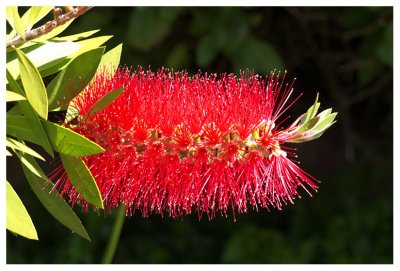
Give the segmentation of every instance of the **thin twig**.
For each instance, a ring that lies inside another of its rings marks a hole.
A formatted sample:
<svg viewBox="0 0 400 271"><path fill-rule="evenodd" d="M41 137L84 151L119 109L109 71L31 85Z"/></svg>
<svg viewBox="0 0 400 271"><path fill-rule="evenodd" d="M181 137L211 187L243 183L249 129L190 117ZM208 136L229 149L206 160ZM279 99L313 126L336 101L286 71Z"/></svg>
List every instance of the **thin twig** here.
<svg viewBox="0 0 400 271"><path fill-rule="evenodd" d="M363 27L359 27L349 31L345 32L344 33L342 37L345 40L350 40L355 38L364 37L370 35L376 30L385 26L385 25L389 20L393 20L393 10L391 10L385 9L384 12L381 12L380 16L375 20L369 24Z"/></svg>
<svg viewBox="0 0 400 271"><path fill-rule="evenodd" d="M13 37L6 40L6 47L17 46L24 43L37 38L43 35L48 33L57 27L64 24L69 21L83 14L92 8L92 6L79 6L74 8L70 11L64 14L62 14L55 18L54 20L46 22L45 24L37 28L25 32L25 39L22 39L20 35L17 34Z"/></svg>
<svg viewBox="0 0 400 271"><path fill-rule="evenodd" d="M345 105L346 106L350 106L361 102L377 94L385 88L381 86L385 86L389 83L393 81L393 77L391 73L386 73L378 79L372 86L363 89L347 99L346 98Z"/></svg>

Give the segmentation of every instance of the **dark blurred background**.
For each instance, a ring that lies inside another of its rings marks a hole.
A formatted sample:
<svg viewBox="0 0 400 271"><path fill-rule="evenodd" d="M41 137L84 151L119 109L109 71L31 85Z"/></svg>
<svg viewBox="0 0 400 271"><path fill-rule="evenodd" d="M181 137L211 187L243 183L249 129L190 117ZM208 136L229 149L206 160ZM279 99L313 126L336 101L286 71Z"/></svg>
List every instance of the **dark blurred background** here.
<svg viewBox="0 0 400 271"><path fill-rule="evenodd" d="M272 209L236 215L236 223L231 216L210 221L205 217L199 222L196 214L176 220L155 215L145 220L138 214L126 220L114 262L119 263L370 263L393 263L393 13L393 7L222 7L218 8L170 7L133 8L129 7L97 7L75 21L63 34L71 34L96 29L102 29L97 35L114 35L107 45L107 50L123 42L123 52L121 63L134 67L138 65L155 70L163 66L176 70L187 69L191 74L198 71L236 73L241 69L249 68L262 75L268 74L272 69L287 70L288 82L296 77L295 90L305 95L291 109L291 116L299 116L311 105L319 91L322 109L331 107L338 112L338 121L319 140L297 145L302 168L321 180L320 189L312 198L305 195L280 211ZM14 161L7 157L9 179L20 181L13 185L25 204L37 229L41 241L30 241L7 233L7 263L99 263L113 224L113 215L105 217L100 213L82 213L79 207L75 209L93 240L89 242L72 233L49 215L34 196L18 167L11 167Z"/></svg>

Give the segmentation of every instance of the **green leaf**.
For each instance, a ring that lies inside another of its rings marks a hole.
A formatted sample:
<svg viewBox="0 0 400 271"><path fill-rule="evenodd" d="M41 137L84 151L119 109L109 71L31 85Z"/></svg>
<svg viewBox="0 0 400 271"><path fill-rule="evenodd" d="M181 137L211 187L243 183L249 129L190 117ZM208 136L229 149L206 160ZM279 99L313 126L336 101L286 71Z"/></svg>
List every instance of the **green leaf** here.
<svg viewBox="0 0 400 271"><path fill-rule="evenodd" d="M44 77L41 73L46 72L45 75L49 74L48 70L56 66L57 68L54 72L58 71L60 61L64 65L69 61L68 57L78 51L81 45L71 42L51 42L40 45L34 45L27 47L22 50L41 74ZM7 63L6 67L14 78L19 79L20 75L20 72L18 60L15 51L7 52Z"/></svg>
<svg viewBox="0 0 400 271"><path fill-rule="evenodd" d="M16 101L25 100L27 99L23 96L12 91L6 91L6 102L11 102Z"/></svg>
<svg viewBox="0 0 400 271"><path fill-rule="evenodd" d="M109 105L116 99L120 96L119 95L125 90L123 88L119 88L111 91L96 101L93 105L88 111L86 115L82 117L82 122L90 118L105 108Z"/></svg>
<svg viewBox="0 0 400 271"><path fill-rule="evenodd" d="M38 43L30 42L31 41L27 42L18 46L18 49L22 50L25 54L29 53L29 52L34 50L38 48L44 44L42 43ZM12 60L17 59L17 55L15 51L15 47L11 46L6 48L7 55L6 56L7 62L11 61ZM11 58L9 53L13 53L11 55Z"/></svg>
<svg viewBox="0 0 400 271"><path fill-rule="evenodd" d="M122 44L119 44L119 45L105 53L102 57L102 58L99 64L98 71L102 71L103 69L107 69L106 70L110 76L113 76L120 62L120 59L122 51Z"/></svg>
<svg viewBox="0 0 400 271"><path fill-rule="evenodd" d="M7 64L13 61L14 62L14 66L18 71L19 73L18 64L17 54L15 48L16 47L7 47L6 54L6 60ZM28 42L28 45L24 47L22 46L21 46L17 48L21 50L27 55L44 44L40 44L32 43ZM26 44L27 43L23 44L26 45Z"/></svg>
<svg viewBox="0 0 400 271"><path fill-rule="evenodd" d="M46 178L46 176L39 166L36 164L32 164L30 160L29 160L26 158L31 156L27 155L23 155L24 153L17 151L14 150L14 152L20 160L21 164L22 165L23 165L32 173L37 176L41 178Z"/></svg>
<svg viewBox="0 0 400 271"><path fill-rule="evenodd" d="M307 111L307 114L305 120L304 118L304 123L305 123L315 116L319 108L320 104L318 101L319 95L319 93L317 93L317 95L314 105L310 107Z"/></svg>
<svg viewBox="0 0 400 271"><path fill-rule="evenodd" d="M173 26L174 21L178 17L182 10L180 7L161 7L157 8L147 7L140 7L133 10L129 17L129 21L128 28L125 30L127 43L132 47L144 51L148 51L162 41L169 33Z"/></svg>
<svg viewBox="0 0 400 271"><path fill-rule="evenodd" d="M48 109L48 102L46 89L43 82L41 77L37 69L21 50L16 49L18 57L19 62L19 66L21 74L21 80L25 90L26 96L33 108L38 114L38 115L44 119L47 119Z"/></svg>
<svg viewBox="0 0 400 271"><path fill-rule="evenodd" d="M47 89L49 100L49 110L54 110L66 108L67 103L81 91L88 84L95 74L105 48L98 48L86 52L73 59L51 82L48 86ZM63 102L62 106L58 105L57 102Z"/></svg>
<svg viewBox="0 0 400 271"><path fill-rule="evenodd" d="M28 10L21 18L22 24L26 31L27 31L31 30L32 26L41 19L45 16L52 10L52 6L34 6ZM13 36L17 33L13 30L9 35L9 36Z"/></svg>
<svg viewBox="0 0 400 271"><path fill-rule="evenodd" d="M318 116L312 118L303 124L297 132L299 133L306 132L310 131L316 126L320 119Z"/></svg>
<svg viewBox="0 0 400 271"><path fill-rule="evenodd" d="M21 101L9 111L7 112L7 116L11 115L11 110L18 111L18 108L27 117L27 121L30 125L30 130L33 134L33 139L34 137L37 144L43 147L45 151L49 153L54 158L54 154L52 148L52 147L44 130L41 123L39 118L29 102L25 100L21 100ZM9 82L9 88L13 91L23 96L23 91L18 84L11 75L6 68L6 77Z"/></svg>
<svg viewBox="0 0 400 271"><path fill-rule="evenodd" d="M21 116L23 115L23 111L22 113L20 106L18 104L14 106L11 109L6 112L7 116Z"/></svg>
<svg viewBox="0 0 400 271"><path fill-rule="evenodd" d="M112 76L117 68L119 64L122 50L122 44L121 44L110 50L102 56L100 63L96 72L96 73L101 72L102 72L102 69L106 68L109 73L110 76ZM68 123L73 119L78 116L79 112L78 112L73 104L73 101L71 101L67 109L65 120L66 123Z"/></svg>
<svg viewBox="0 0 400 271"><path fill-rule="evenodd" d="M16 6L7 6L6 9L6 18L9 23L14 30L20 35L22 39L25 39L25 31L23 23L18 13L18 7Z"/></svg>
<svg viewBox="0 0 400 271"><path fill-rule="evenodd" d="M63 155L61 153L60 157L64 167L71 182L82 197L84 199L88 202L92 204L101 208L104 208L101 195L97 185L91 173L86 165L81 158Z"/></svg>
<svg viewBox="0 0 400 271"><path fill-rule="evenodd" d="M329 108L323 111L318 114L318 117L320 117L320 119L323 119L330 115L332 111L332 108Z"/></svg>
<svg viewBox="0 0 400 271"><path fill-rule="evenodd" d="M10 152L6 149L6 156L12 156L12 153Z"/></svg>
<svg viewBox="0 0 400 271"><path fill-rule="evenodd" d="M29 20L27 26L27 30L30 30L33 26L36 23L44 17L51 11L53 7L51 6L34 6L28 10L24 15L22 18L23 22L25 20L24 16L29 17Z"/></svg>
<svg viewBox="0 0 400 271"><path fill-rule="evenodd" d="M42 204L52 216L65 226L84 238L90 241L90 237L89 236L78 217L72 209L54 187L53 183L46 177L45 178L41 178L34 174L23 165L23 170L30 186ZM26 159L32 164L39 167L34 158L27 156L26 155Z"/></svg>
<svg viewBox="0 0 400 271"><path fill-rule="evenodd" d="M15 6L7 6L6 9L6 19L12 28L14 28L14 18L13 13L14 13L13 9L17 9L19 7Z"/></svg>
<svg viewBox="0 0 400 271"><path fill-rule="evenodd" d="M65 123L68 123L79 115L79 112L74 104L74 100L72 100L69 105L67 109L65 120Z"/></svg>
<svg viewBox="0 0 400 271"><path fill-rule="evenodd" d="M250 38L244 43L242 48L238 51L236 56L233 56L234 66L236 70L243 70L247 68L251 70L253 69L257 73L268 73L274 69L281 70L285 67L282 59L280 55L271 44L252 38Z"/></svg>
<svg viewBox="0 0 400 271"><path fill-rule="evenodd" d="M210 31L212 32L208 34L203 37L198 44L196 48L196 63L201 66L204 67L212 63L213 59L214 60L221 49L223 45L223 40L220 39L217 31Z"/></svg>
<svg viewBox="0 0 400 271"><path fill-rule="evenodd" d="M75 45L80 46L79 50L77 50L73 53L68 56L68 58L59 59L59 62L55 63L50 67L39 67L39 71L41 72L42 77L48 76L61 70L70 62L70 60L78 56L83 53L97 48L113 36L100 36L102 37L98 37L90 39L83 40L76 42L74 42Z"/></svg>
<svg viewBox="0 0 400 271"><path fill-rule="evenodd" d="M304 121L306 117L306 114L308 113L305 113L303 114L299 117L291 124L289 128L293 128L297 126L299 124L300 126L303 122L304 124Z"/></svg>
<svg viewBox="0 0 400 271"><path fill-rule="evenodd" d="M313 129L314 134L315 133L319 133L320 131L324 131L330 127L334 122L333 122L337 115L336 111L335 113L330 114L322 119L321 120Z"/></svg>
<svg viewBox="0 0 400 271"><path fill-rule="evenodd" d="M61 57L59 58L46 63L44 65L40 66L40 70L39 71L42 78L47 77L47 76L58 72L62 70L62 68L68 64L71 60L72 59L68 56L64 56L66 57Z"/></svg>
<svg viewBox="0 0 400 271"><path fill-rule="evenodd" d="M46 121L41 121L43 127L54 150L65 155L78 156L85 156L100 153L105 150L97 144L71 130L56 124ZM25 116L6 116L6 130L7 134L39 145L38 140L30 128L30 124Z"/></svg>
<svg viewBox="0 0 400 271"><path fill-rule="evenodd" d="M77 52L76 52L71 56L74 57L75 57L88 51L90 51L94 49L97 49L107 41L114 36L110 35L108 36L104 36L96 37L88 39L82 40L75 42L76 43L82 46L81 47Z"/></svg>
<svg viewBox="0 0 400 271"><path fill-rule="evenodd" d="M24 144L18 141L8 137L6 139L6 146L11 148L15 150L18 150L25 153L42 160L45 161L45 159L39 154L35 151Z"/></svg>
<svg viewBox="0 0 400 271"><path fill-rule="evenodd" d="M6 131L7 135L8 135L21 139L29 141L36 144L39 144L39 140L36 135L31 128L30 124L25 116L18 116L6 115Z"/></svg>
<svg viewBox="0 0 400 271"><path fill-rule="evenodd" d="M96 30L95 30L84 32L77 34L61 37L55 37L50 40L54 41L74 41L86 38L91 36L99 31L99 29L98 29Z"/></svg>
<svg viewBox="0 0 400 271"><path fill-rule="evenodd" d="M49 138L54 150L62 154L73 156L86 156L103 152L104 150L101 146L79 134L71 130L51 122L46 121L42 121L43 126Z"/></svg>
<svg viewBox="0 0 400 271"><path fill-rule="evenodd" d="M31 219L24 205L15 191L11 185L7 180L6 182L6 228L10 231L17 234L29 239L38 240L37 232Z"/></svg>
<svg viewBox="0 0 400 271"><path fill-rule="evenodd" d="M189 65L192 57L187 44L183 43L175 46L170 52L166 61L166 66L173 69L178 70L183 69Z"/></svg>

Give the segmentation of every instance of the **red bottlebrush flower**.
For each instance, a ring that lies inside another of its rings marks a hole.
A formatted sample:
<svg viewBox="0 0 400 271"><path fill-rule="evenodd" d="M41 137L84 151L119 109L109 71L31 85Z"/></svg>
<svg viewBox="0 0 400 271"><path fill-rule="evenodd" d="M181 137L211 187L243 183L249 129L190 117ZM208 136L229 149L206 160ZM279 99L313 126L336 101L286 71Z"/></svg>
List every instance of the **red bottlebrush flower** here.
<svg viewBox="0 0 400 271"><path fill-rule="evenodd" d="M317 100L308 111L287 128L281 127L283 114L297 98L289 101L293 91L292 85L284 84L284 80L273 74L267 78L243 72L239 77L232 75L215 75L199 74L190 77L186 72L173 72L163 69L156 73L139 69L132 73L127 69L119 69L112 78L100 73L95 79L73 102L81 121L76 125L66 125L102 146L106 150L100 154L84 157L84 161L94 176L103 198L105 207L108 211L122 202L126 205L129 215L139 210L145 218L152 213L168 212L173 218L196 211L200 217L204 213L212 220L217 212L226 215L229 206L234 212L246 212L249 205L255 209L273 207L279 208L299 196L299 186L311 195L308 189L316 190L318 181L298 167L292 159L296 157L293 148L285 147L284 143L297 143L317 138L333 123L336 115L329 109L316 115L319 104ZM108 107L88 118L84 118L94 103L106 94L117 88L124 88L124 92ZM79 196L65 174L57 182L57 188L73 203L77 202L87 208L87 203Z"/></svg>

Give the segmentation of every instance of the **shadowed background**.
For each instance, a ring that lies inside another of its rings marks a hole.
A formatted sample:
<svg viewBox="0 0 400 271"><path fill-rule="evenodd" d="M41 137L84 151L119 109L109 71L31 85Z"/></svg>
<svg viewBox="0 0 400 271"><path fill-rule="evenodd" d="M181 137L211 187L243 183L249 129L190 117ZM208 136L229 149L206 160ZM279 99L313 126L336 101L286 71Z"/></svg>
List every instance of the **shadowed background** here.
<svg viewBox="0 0 400 271"><path fill-rule="evenodd" d="M319 91L322 110L331 107L338 112L338 121L320 139L297 145L301 167L321 181L319 191L310 198L306 194L293 205L286 205L283 210L262 210L236 215L236 223L231 215L210 221L205 217L199 222L196 214L176 220L156 215L144 219L138 214L126 220L114 260L117 263L393 263L393 257L393 72L393 9L389 7L306 7L191 8L187 7L138 8L96 7L75 21L62 35L67 35L95 29L102 29L97 35L114 35L106 44L109 49L123 42L121 63L134 67L140 65L155 71L162 66L176 70L186 69L191 75L200 69L209 73L218 72L237 73L247 67L264 76L274 69L288 71L287 81L297 78L294 89L304 95L290 110L291 120L303 113L314 101ZM99 263L113 223L113 215L105 217L102 213L82 213L79 207L75 208L92 239L91 243L70 232L48 214L29 188L17 163L7 157L7 175L18 181L14 187L24 203L37 229L40 241L30 241L7 233L7 263Z"/></svg>

